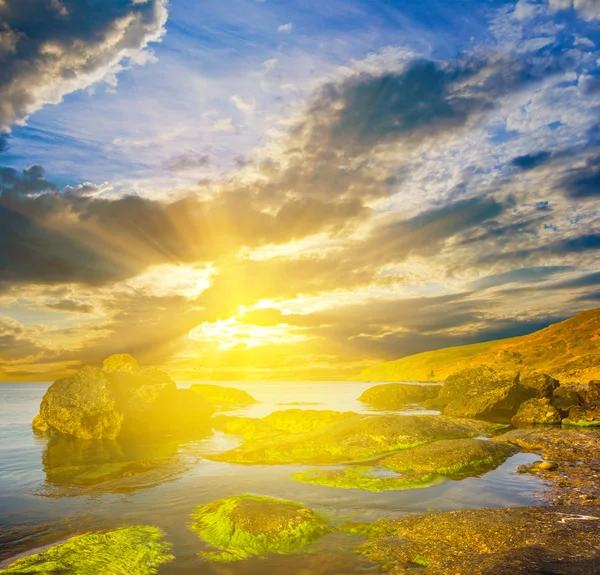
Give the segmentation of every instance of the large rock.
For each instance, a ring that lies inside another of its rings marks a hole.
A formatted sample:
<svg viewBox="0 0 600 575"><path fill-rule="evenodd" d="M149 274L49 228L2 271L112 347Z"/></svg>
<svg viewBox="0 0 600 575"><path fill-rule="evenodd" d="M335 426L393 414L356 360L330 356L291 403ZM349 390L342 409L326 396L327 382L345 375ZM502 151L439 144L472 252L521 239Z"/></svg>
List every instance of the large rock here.
<svg viewBox="0 0 600 575"><path fill-rule="evenodd" d="M521 385L529 389L534 389L538 398L552 398L554 390L560 386L560 382L556 379L543 373L534 372L520 379Z"/></svg>
<svg viewBox="0 0 600 575"><path fill-rule="evenodd" d="M533 398L522 403L517 413L512 417L511 422L514 424L557 424L561 422L562 416L559 410L555 408L547 397L541 398Z"/></svg>
<svg viewBox="0 0 600 575"><path fill-rule="evenodd" d="M494 421L508 421L517 411L521 403L537 395L537 390L530 387L525 387L520 384L517 377L509 377L499 373L487 366L480 366L460 371L448 377L443 386L438 398L446 404L443 411L445 415Z"/></svg>
<svg viewBox="0 0 600 575"><path fill-rule="evenodd" d="M579 406L575 406L569 410L567 418L563 419L562 424L566 426L583 427L600 427L600 407L594 406L587 406L583 407Z"/></svg>
<svg viewBox="0 0 600 575"><path fill-rule="evenodd" d="M245 390L211 384L193 384L190 388L191 391L201 396L215 407L226 407L250 405L258 402L249 394Z"/></svg>
<svg viewBox="0 0 600 575"><path fill-rule="evenodd" d="M562 508L542 507L530 507L466 510L418 515L407 515L379 522L370 526L356 526L352 529L367 535L368 541L358 552L382 564L386 573L395 574L421 572L433 575L597 575L600 562L600 549L597 544L600 533L600 514L590 507L575 506Z"/></svg>
<svg viewBox="0 0 600 575"><path fill-rule="evenodd" d="M118 437L126 437L204 434L210 427L210 418L214 410L202 397L188 390L179 390L167 374L155 368L140 368L134 359L126 355L118 355L105 360L103 370L87 367L72 376L58 380L48 389L42 401L39 414L33 421L34 429L51 434L59 433L85 439L114 439Z"/></svg>
<svg viewBox="0 0 600 575"><path fill-rule="evenodd" d="M554 390L552 400L553 405L559 409L564 411L568 411L572 407L580 405L583 401L579 393L580 389L578 386L568 385L563 385Z"/></svg>
<svg viewBox="0 0 600 575"><path fill-rule="evenodd" d="M398 383L391 383L374 386L368 389L359 397L359 401L367 404L379 409L392 410L400 409L408 404L422 403L423 401L435 399L438 395L442 386Z"/></svg>
<svg viewBox="0 0 600 575"><path fill-rule="evenodd" d="M194 522L191 527L202 539L221 552L201 552L203 558L222 562L229 562L269 553L288 554L300 551L331 530L322 518L303 505L295 502L268 497L244 494L240 496L222 499L198 507L193 515Z"/></svg>
<svg viewBox="0 0 600 575"><path fill-rule="evenodd" d="M387 415L357 415L346 418L328 427L311 432L269 441L248 441L239 448L217 455L206 455L207 458L222 461L251 464L277 464L298 463L321 464L361 462L368 461L393 452L414 447L436 440L477 436L495 427L484 422L431 415Z"/></svg>

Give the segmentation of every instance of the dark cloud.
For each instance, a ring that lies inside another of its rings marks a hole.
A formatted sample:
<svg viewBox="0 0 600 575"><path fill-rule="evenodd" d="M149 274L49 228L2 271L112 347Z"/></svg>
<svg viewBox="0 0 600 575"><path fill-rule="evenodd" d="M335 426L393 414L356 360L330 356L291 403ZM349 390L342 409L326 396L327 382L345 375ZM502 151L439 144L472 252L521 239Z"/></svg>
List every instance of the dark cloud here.
<svg viewBox="0 0 600 575"><path fill-rule="evenodd" d="M63 300L57 302L46 304L46 308L57 311L73 313L92 313L94 310L94 306L90 304L85 303L74 300Z"/></svg>
<svg viewBox="0 0 600 575"><path fill-rule="evenodd" d="M493 287L515 283L523 283L528 284L546 281L554 275L572 270L574 268L567 266L538 266L540 267L520 268L497 274L489 275L470 283L469 288L475 291L484 290Z"/></svg>
<svg viewBox="0 0 600 575"><path fill-rule="evenodd" d="M565 192L567 196L573 199L586 199L600 197L600 155L587 159L584 166L579 166L569 169L561 179L559 185Z"/></svg>
<svg viewBox="0 0 600 575"><path fill-rule="evenodd" d="M516 157L512 160L511 164L516 167L524 171L531 170L547 162L551 157L550 153L546 151L542 151L540 152Z"/></svg>
<svg viewBox="0 0 600 575"><path fill-rule="evenodd" d="M166 162L165 166L168 171L175 172L192 170L210 165L210 157L206 154L199 154L195 152L188 152L172 157Z"/></svg>
<svg viewBox="0 0 600 575"><path fill-rule="evenodd" d="M7 151L9 148L9 136L6 134L1 134L0 132L0 153Z"/></svg>
<svg viewBox="0 0 600 575"><path fill-rule="evenodd" d="M86 87L116 71L120 62L137 54L148 42L159 39L166 19L166 0L149 0L141 3L127 0L4 0L0 4L0 131L8 131L16 123L23 122L32 113L48 103L57 103L68 93Z"/></svg>

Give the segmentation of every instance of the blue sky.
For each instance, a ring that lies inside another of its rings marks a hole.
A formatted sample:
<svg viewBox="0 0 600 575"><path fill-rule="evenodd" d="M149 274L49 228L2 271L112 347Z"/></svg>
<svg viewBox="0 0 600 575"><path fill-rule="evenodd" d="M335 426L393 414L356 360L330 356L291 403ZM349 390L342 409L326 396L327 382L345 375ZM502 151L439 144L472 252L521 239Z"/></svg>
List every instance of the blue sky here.
<svg viewBox="0 0 600 575"><path fill-rule="evenodd" d="M62 373L115 352L134 352L143 359L167 365L182 377L221 377L221 371L244 377L348 376L371 364L428 349L524 333L598 304L595 270L600 263L600 3L595 0L443 1L318 1L46 0L0 0L0 122L6 149L0 155L0 377L25 378Z"/></svg>

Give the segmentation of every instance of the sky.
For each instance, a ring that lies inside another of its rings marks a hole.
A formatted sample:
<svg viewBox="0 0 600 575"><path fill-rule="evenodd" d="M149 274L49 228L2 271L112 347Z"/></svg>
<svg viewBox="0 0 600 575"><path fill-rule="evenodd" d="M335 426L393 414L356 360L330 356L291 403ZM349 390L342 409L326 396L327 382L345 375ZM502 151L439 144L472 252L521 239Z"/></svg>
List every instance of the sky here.
<svg viewBox="0 0 600 575"><path fill-rule="evenodd" d="M131 353L143 364L163 366L176 380L344 380L375 364L427 350L526 334L600 304L600 0L327 0L0 0L0 381L50 381L116 353Z"/></svg>

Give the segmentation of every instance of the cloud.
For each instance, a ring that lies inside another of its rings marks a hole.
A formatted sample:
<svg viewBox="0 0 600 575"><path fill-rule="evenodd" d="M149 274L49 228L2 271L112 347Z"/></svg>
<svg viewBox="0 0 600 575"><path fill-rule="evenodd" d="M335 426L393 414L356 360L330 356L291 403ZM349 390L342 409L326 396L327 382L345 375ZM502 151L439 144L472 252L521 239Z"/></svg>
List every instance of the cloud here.
<svg viewBox="0 0 600 575"><path fill-rule="evenodd" d="M255 112L256 106L256 102L249 100L245 99L237 94L230 98L230 102L234 104L238 110L244 113L251 114Z"/></svg>
<svg viewBox="0 0 600 575"><path fill-rule="evenodd" d="M566 171L559 181L559 185L565 192L569 198L582 200L600 197L600 156L589 157L583 164L576 165Z"/></svg>
<svg viewBox="0 0 600 575"><path fill-rule="evenodd" d="M73 313L84 313L82 314L92 313L94 310L94 305L88 304L74 300L62 300L60 301L46 304L46 308L57 311Z"/></svg>
<svg viewBox="0 0 600 575"><path fill-rule="evenodd" d="M559 11L573 9L585 20L593 20L600 19L600 5L597 0L549 0L549 4L552 11Z"/></svg>
<svg viewBox="0 0 600 575"><path fill-rule="evenodd" d="M199 168L204 168L210 164L210 157L206 154L199 154L193 151L192 151L169 158L165 165L166 169L172 172L175 172L191 170Z"/></svg>
<svg viewBox="0 0 600 575"><path fill-rule="evenodd" d="M69 2L38 0L24 3L20 0L5 0L2 9L2 26L0 36L0 131L9 131L14 124L22 124L33 113L45 105L60 102L65 95L88 87L98 82L107 80L114 84L114 76L131 63L144 61L138 56L148 43L158 41L163 34L167 15L166 0L149 0L143 3L131 3L120 0L109 0L99 3L91 3L84 0L73 0Z"/></svg>
<svg viewBox="0 0 600 575"><path fill-rule="evenodd" d="M291 31L293 27L292 23L286 23L288 24L279 25L277 29L279 33L280 32L289 32Z"/></svg>
<svg viewBox="0 0 600 575"><path fill-rule="evenodd" d="M515 157L511 162L512 165L520 169L525 171L533 169L545 163L550 159L551 155L548 151L542 151L532 154L528 154L521 156Z"/></svg>

